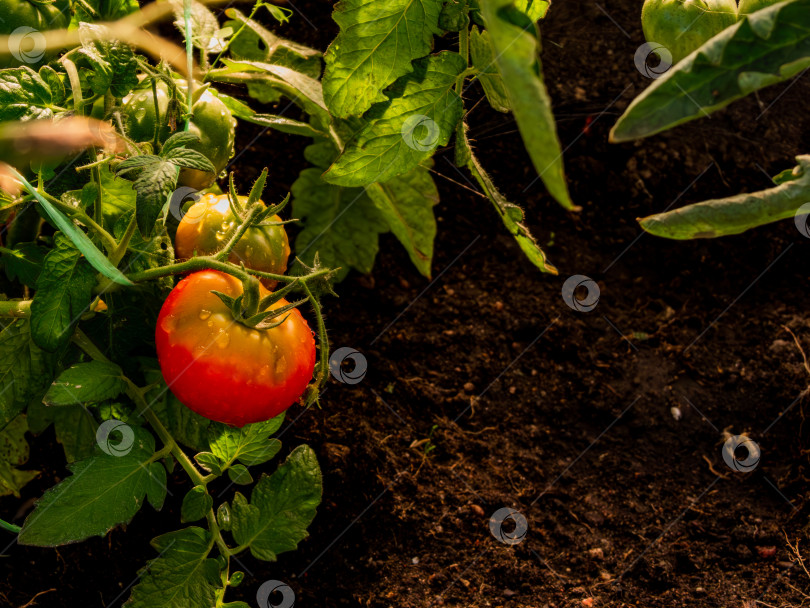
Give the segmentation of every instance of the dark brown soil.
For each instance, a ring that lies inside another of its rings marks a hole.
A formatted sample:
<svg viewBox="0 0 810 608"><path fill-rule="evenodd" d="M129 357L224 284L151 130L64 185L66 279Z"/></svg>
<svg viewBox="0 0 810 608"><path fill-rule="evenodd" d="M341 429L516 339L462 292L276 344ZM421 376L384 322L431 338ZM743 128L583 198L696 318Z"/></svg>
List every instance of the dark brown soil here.
<svg viewBox="0 0 810 608"><path fill-rule="evenodd" d="M803 426L806 403L796 399L810 382L787 325L810 350L807 264L808 242L789 221L727 239L679 243L643 236L634 218L677 205L769 186L768 176L792 166L794 155L810 150L809 78L770 89L713 116L635 145L609 146L606 133L629 101L649 83L632 64L635 50L642 42L637 1L618 0L608 3L558 2L543 27L545 72L556 110L572 195L584 210L569 215L552 202L535 177L512 120L487 109L476 86L467 91L468 120L479 155L505 193L526 207L531 226L561 271L560 278L541 275L525 260L484 199L450 180L474 187L451 165L452 149L438 154L435 170L442 197L433 282L420 278L393 237L384 237L377 266L370 278L353 275L339 287L340 299L325 302L333 347L350 346L368 357L368 375L357 385L330 383L321 410L310 409L283 431L287 449L306 441L317 450L325 475L325 498L307 541L272 565L245 557L246 584L228 597L254 604L256 588L268 578L292 585L300 606L426 607L431 606L567 607L571 606L708 607L800 606L809 603L810 576L792 561L785 541L807 543L807 431ZM1 560L0 605L20 606L47 590L33 606L120 606L141 565L153 555L147 539L178 526L184 479L175 474L164 514L145 509L126 530L56 551L10 546ZM285 192L303 164L299 152L307 142L272 134L257 140L239 165L244 180L269 163L277 192ZM302 4L287 35L323 48L336 31L324 4ZM722 462L724 436L748 433L761 447L761 462L753 473L735 473ZM602 298L589 314L569 310L561 296L562 282L577 273L597 280ZM490 534L489 517L504 506L521 511L529 527L522 542L509 547ZM66 474L52 469L57 447L48 433L34 442L33 468L45 468L45 475L25 489L24 502ZM12 515L23 501L3 499L1 512ZM242 131L243 146L259 133Z"/></svg>

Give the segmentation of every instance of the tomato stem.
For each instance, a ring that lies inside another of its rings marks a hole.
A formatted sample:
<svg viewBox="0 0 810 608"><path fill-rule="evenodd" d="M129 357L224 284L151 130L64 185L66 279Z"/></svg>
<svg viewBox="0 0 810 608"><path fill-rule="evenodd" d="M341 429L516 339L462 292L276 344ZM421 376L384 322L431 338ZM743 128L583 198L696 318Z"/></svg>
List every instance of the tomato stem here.
<svg viewBox="0 0 810 608"><path fill-rule="evenodd" d="M235 232L227 244L220 251L215 254L214 259L222 261L227 259L228 256L238 242L246 232L249 229L256 223L256 219L265 209L262 204L255 204L250 210L247 217L238 226Z"/></svg>
<svg viewBox="0 0 810 608"><path fill-rule="evenodd" d="M30 312L31 300L23 300L19 301L0 301L0 317L24 318L30 316ZM0 249L0 253L5 253L7 250Z"/></svg>
<svg viewBox="0 0 810 608"><path fill-rule="evenodd" d="M4 521L4 520L0 519L0 527L9 531L13 533L17 534L21 531L20 527L10 523Z"/></svg>
<svg viewBox="0 0 810 608"><path fill-rule="evenodd" d="M306 400L308 405L317 399L320 389L325 379L329 364L329 344L321 308L319 301L314 296L308 286L304 283L302 287L312 306L316 318L316 322L318 330L319 350L319 359L318 370L314 384L311 385Z"/></svg>

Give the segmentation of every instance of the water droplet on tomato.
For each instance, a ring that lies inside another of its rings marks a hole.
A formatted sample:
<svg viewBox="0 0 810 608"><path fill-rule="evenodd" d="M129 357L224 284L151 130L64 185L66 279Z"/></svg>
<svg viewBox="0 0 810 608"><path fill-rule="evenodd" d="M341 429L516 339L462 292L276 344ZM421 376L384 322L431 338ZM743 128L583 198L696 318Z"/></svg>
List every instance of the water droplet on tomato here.
<svg viewBox="0 0 810 608"><path fill-rule="evenodd" d="M269 365L265 365L260 368L259 373L259 377L263 377L267 376L270 370Z"/></svg>
<svg viewBox="0 0 810 608"><path fill-rule="evenodd" d="M229 344L230 339L228 333L222 332L217 336L216 340L216 344L218 348L222 349L226 348Z"/></svg>
<svg viewBox="0 0 810 608"><path fill-rule="evenodd" d="M287 364L285 356L283 355L276 360L275 369L276 375L280 375L284 373L287 368Z"/></svg>
<svg viewBox="0 0 810 608"><path fill-rule="evenodd" d="M136 110L135 115L135 116L137 120L141 120L145 117L147 110L145 107L141 107Z"/></svg>
<svg viewBox="0 0 810 608"><path fill-rule="evenodd" d="M245 257L248 261L252 258L254 251L253 247L249 245L247 245L245 249Z"/></svg>
<svg viewBox="0 0 810 608"><path fill-rule="evenodd" d="M164 317L161 326L165 332L170 333L176 328L177 322L177 318L171 315Z"/></svg>
<svg viewBox="0 0 810 608"><path fill-rule="evenodd" d="M210 311L206 309L201 309L199 313L199 318L202 320L208 319L211 315L211 311Z"/></svg>

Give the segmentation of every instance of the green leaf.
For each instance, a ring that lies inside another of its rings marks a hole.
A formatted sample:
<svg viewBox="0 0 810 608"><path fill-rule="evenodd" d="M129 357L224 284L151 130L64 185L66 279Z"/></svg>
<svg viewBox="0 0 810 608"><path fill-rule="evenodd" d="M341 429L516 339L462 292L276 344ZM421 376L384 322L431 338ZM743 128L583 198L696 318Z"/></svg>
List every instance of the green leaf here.
<svg viewBox="0 0 810 608"><path fill-rule="evenodd" d="M481 0L481 11L490 36L496 64L506 90L509 102L525 145L535 168L550 194L566 209L573 209L564 175L562 153L556 130L550 99L543 80L539 52L540 48L539 33L526 14L513 6L511 0Z"/></svg>
<svg viewBox="0 0 810 608"><path fill-rule="evenodd" d="M228 469L228 475L230 479L234 484L243 485L247 485L253 483L253 478L245 465L238 464Z"/></svg>
<svg viewBox="0 0 810 608"><path fill-rule="evenodd" d="M458 32L467 28L470 22L467 12L466 1L446 0L440 12L438 23L440 29L452 32Z"/></svg>
<svg viewBox="0 0 810 608"><path fill-rule="evenodd" d="M138 66L136 58L130 45L111 39L106 27L89 23L81 23L78 28L83 45L68 53L67 57L74 61L81 75L89 84L95 94L102 95L109 91L114 97L121 98L128 94L138 83Z"/></svg>
<svg viewBox="0 0 810 608"><path fill-rule="evenodd" d="M430 157L438 146L446 145L463 113L463 103L453 88L459 75L466 69L466 63L460 55L445 51L415 62L413 72L399 79L387 93L391 101L375 105L365 117L367 124L346 146L343 152L324 175L324 181L344 186L364 186L377 182L384 182L409 171Z"/></svg>
<svg viewBox="0 0 810 608"><path fill-rule="evenodd" d="M276 561L278 554L296 549L299 542L307 537L307 528L314 518L322 493L322 482L320 470L314 452L308 446L304 445L296 448L271 476L262 475L252 492L249 505L243 494L236 493L232 507L232 535L240 545L249 545L252 556L267 561Z"/></svg>
<svg viewBox="0 0 810 608"><path fill-rule="evenodd" d="M241 428L237 428L222 424L212 425L209 429L209 443L211 452L224 464L223 469L237 461L248 466L252 466L263 463L272 458L279 450L281 445L279 441L269 438L280 428L285 416L282 414L270 420L246 425Z"/></svg>
<svg viewBox="0 0 810 608"><path fill-rule="evenodd" d="M60 406L87 403L96 403L117 397L126 387L122 370L115 364L97 361L91 361L73 365L62 372L48 390L43 400L48 405Z"/></svg>
<svg viewBox="0 0 810 608"><path fill-rule="evenodd" d="M5 325L0 333L0 429L2 429L21 412L34 396L40 394L50 383L55 371L56 357L38 347L30 337L30 323L28 319L17 320L3 320Z"/></svg>
<svg viewBox="0 0 810 608"><path fill-rule="evenodd" d="M286 117L267 114L258 114L248 106L235 98L219 93L218 97L225 104L235 117L256 124L269 127L280 132L316 138L317 137L326 137L326 134L318 130L310 124L295 120Z"/></svg>
<svg viewBox="0 0 810 608"><path fill-rule="evenodd" d="M85 22L90 23L94 22L113 21L139 10L139 5L137 0L82 0L84 1L72 4L73 16L71 20L70 29L77 29L80 23Z"/></svg>
<svg viewBox="0 0 810 608"><path fill-rule="evenodd" d="M63 346L69 341L80 316L91 302L93 288L96 282L94 269L82 258L81 252L61 233L56 233L54 241L55 247L46 255L40 276L37 282L37 290L31 306L31 328L33 340L42 348L52 352Z"/></svg>
<svg viewBox="0 0 810 608"><path fill-rule="evenodd" d="M188 146L200 143L201 139L199 134L189 131L178 131L169 137L164 143L161 149L161 157L166 158L169 153L175 150L180 149L184 146ZM137 161L140 157L134 157L124 162Z"/></svg>
<svg viewBox="0 0 810 608"><path fill-rule="evenodd" d="M514 6L519 10L523 12L534 22L541 20L545 17L551 4L551 0L514 0Z"/></svg>
<svg viewBox="0 0 810 608"><path fill-rule="evenodd" d="M384 183L374 184L366 187L366 192L387 222L391 230L407 250L411 260L423 276L430 277L433 252L433 244L437 229L433 208L439 201L439 195L428 169L423 166L418 166L407 173Z"/></svg>
<svg viewBox="0 0 810 608"><path fill-rule="evenodd" d="M201 171L212 173L216 173L216 170L210 160L199 151L191 149L173 149L163 157L168 161L177 167L195 169Z"/></svg>
<svg viewBox="0 0 810 608"><path fill-rule="evenodd" d="M479 32L478 27L474 25L470 32L470 52L473 65L478 72L477 78L480 82L491 107L497 111L506 113L511 110L507 93L495 63L495 56L489 33L485 30Z"/></svg>
<svg viewBox="0 0 810 608"><path fill-rule="evenodd" d="M149 478L146 490L147 498L151 506L157 511L161 510L167 494L167 473L165 467L159 462L154 462L149 465Z"/></svg>
<svg viewBox="0 0 810 608"><path fill-rule="evenodd" d="M185 496L182 502L181 509L181 521L186 522L196 521L204 518L213 505L213 499L207 492L204 486L194 486Z"/></svg>
<svg viewBox="0 0 810 608"><path fill-rule="evenodd" d="M66 98L66 92L64 84L58 72L53 68L47 65L45 65L39 68L38 74L43 81L47 84L51 92L52 102L56 104L62 104Z"/></svg>
<svg viewBox="0 0 810 608"><path fill-rule="evenodd" d="M219 476L222 474L222 461L211 452L202 452L195 455L195 461L205 470Z"/></svg>
<svg viewBox="0 0 810 608"><path fill-rule="evenodd" d="M694 204L675 210L649 216L639 221L644 230L657 236L680 240L700 238L711 238L742 233L749 229L769 223L794 217L801 206L810 202L810 155L797 156L798 165L793 173L800 176L796 179L787 181L776 187L758 192L741 194L723 199L716 199Z"/></svg>
<svg viewBox="0 0 810 608"><path fill-rule="evenodd" d="M55 112L51 109L52 99L52 94L48 83L29 67L0 69L0 121L44 119L53 118Z"/></svg>
<svg viewBox="0 0 810 608"><path fill-rule="evenodd" d="M149 156L147 160L134 160L144 157L136 157L123 162L118 166L118 173L126 173L128 180L130 171L136 171L138 176L134 178L133 187L136 192L136 217L138 228L143 237L149 237L152 233L156 222L166 202L176 187L179 170L171 161L154 156Z"/></svg>
<svg viewBox="0 0 810 608"><path fill-rule="evenodd" d="M468 167L494 206L503 223L516 240L519 246L528 259L540 270L549 274L558 275L558 270L547 259L545 254L524 223L524 213L522 208L508 201L497 189L475 156L471 154Z"/></svg>
<svg viewBox="0 0 810 608"><path fill-rule="evenodd" d="M296 238L295 247L296 255L305 263L311 265L318 254L325 267L340 269L336 279L341 281L352 268L364 273L371 272L378 249L378 237L389 230L387 223L363 188L345 188L323 182L320 169L309 168L303 170L291 187L293 216L299 218L305 225Z"/></svg>
<svg viewBox="0 0 810 608"><path fill-rule="evenodd" d="M673 67L635 99L620 118L611 133L611 140L618 142L646 137L711 113L759 89L792 78L810 66L810 0L794 0L790 2L782 2L744 17L736 24L723 31Z"/></svg>
<svg viewBox="0 0 810 608"><path fill-rule="evenodd" d="M36 434L40 433L53 423L57 442L62 445L66 460L69 463L88 458L92 455L96 444L96 433L98 425L93 415L83 406L79 405L55 407L48 407L38 400L29 404L28 409L28 418L31 431Z"/></svg>
<svg viewBox="0 0 810 608"><path fill-rule="evenodd" d="M191 0L191 36L193 46L208 53L218 53L225 48L227 35L220 27L217 19L213 12L202 3ZM181 34L185 37L186 27L184 16L184 0L171 0L175 17L175 25Z"/></svg>
<svg viewBox="0 0 810 608"><path fill-rule="evenodd" d="M132 182L122 178L117 178L108 163L99 167L101 181L102 207L105 224L109 226L114 226L117 220L123 214L136 208L136 193L132 186ZM66 192L62 201L70 203L70 198L75 197L81 201L96 201L98 194L98 185L91 181L80 190Z"/></svg>
<svg viewBox="0 0 810 608"><path fill-rule="evenodd" d="M9 280L17 280L24 285L32 288L36 288L36 281L40 273L43 262L46 254L46 250L32 242L20 243L13 248L3 252L2 261Z"/></svg>
<svg viewBox="0 0 810 608"><path fill-rule="evenodd" d="M145 464L154 452L154 440L148 432L138 427L133 427L134 443L130 452L122 456L114 456L98 451L91 458L68 465L72 475L47 491L37 503L36 507L26 520L18 539L19 544L50 547L80 541L95 535L104 536L116 525L129 522L142 505L149 482L149 472Z"/></svg>
<svg viewBox="0 0 810 608"><path fill-rule="evenodd" d="M216 594L221 585L218 562L208 557L213 541L209 532L198 527L191 527L167 533L152 540L151 544L160 555L139 572L140 581L133 589L131 597L123 606L131 608L210 608L216 604Z"/></svg>
<svg viewBox="0 0 810 608"><path fill-rule="evenodd" d="M323 79L325 99L332 114L338 117L360 116L375 103L385 101L382 91L397 79L411 72L411 62L428 54L432 47L433 35L441 33L438 22L443 0L343 0L335 6L333 18L340 27L340 32L325 54L326 67Z"/></svg>
<svg viewBox="0 0 810 608"><path fill-rule="evenodd" d="M18 498L23 486L38 475L40 471L22 471L15 468L26 463L29 456L29 447L24 435L28 429L26 415L19 415L6 426L0 433L0 496L12 494Z"/></svg>

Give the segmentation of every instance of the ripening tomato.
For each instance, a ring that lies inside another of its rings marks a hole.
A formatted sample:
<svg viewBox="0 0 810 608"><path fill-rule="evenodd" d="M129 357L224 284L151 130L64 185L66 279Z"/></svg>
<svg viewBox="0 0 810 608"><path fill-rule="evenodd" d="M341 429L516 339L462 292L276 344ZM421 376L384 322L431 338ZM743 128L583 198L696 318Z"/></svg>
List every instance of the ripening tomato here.
<svg viewBox="0 0 810 608"><path fill-rule="evenodd" d="M163 376L169 388L182 403L197 413L209 419L240 427L246 424L271 419L286 409L302 395L312 377L316 355L313 333L298 310L293 309L285 321L277 327L265 330L249 328L234 319L230 310L211 290L218 291L235 298L242 294L242 283L232 276L212 270L204 270L192 274L180 281L164 302L157 321L156 334L157 353ZM272 308L284 306L287 302L281 299ZM270 293L262 288L263 295Z"/></svg>
<svg viewBox="0 0 810 608"><path fill-rule="evenodd" d="M647 42L661 44L671 53L673 64L677 63L701 46L707 41L737 21L737 0L645 0L642 9L642 27Z"/></svg>
<svg viewBox="0 0 810 608"><path fill-rule="evenodd" d="M196 255L213 255L224 246L235 225L235 218L230 206L228 194L219 195L207 194L189 208L179 224L175 240L175 254L178 259L188 259ZM247 268L277 274L283 274L287 267L287 261L290 254L290 246L284 225L259 225L248 229L234 247L227 260L238 265L243 262ZM264 278L263 283L269 290L275 286L275 282ZM281 221L278 215L266 218L266 222ZM241 195L238 200L244 205L249 198Z"/></svg>

